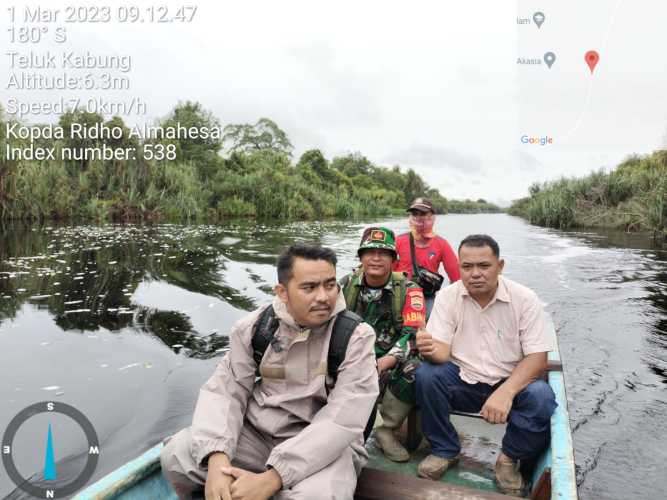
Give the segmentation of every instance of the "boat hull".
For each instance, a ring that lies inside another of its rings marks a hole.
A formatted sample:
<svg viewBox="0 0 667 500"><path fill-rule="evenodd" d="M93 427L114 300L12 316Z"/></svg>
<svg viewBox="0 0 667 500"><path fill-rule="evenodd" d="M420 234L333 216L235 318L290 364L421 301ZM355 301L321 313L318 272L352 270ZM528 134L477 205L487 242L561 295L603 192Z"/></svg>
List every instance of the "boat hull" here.
<svg viewBox="0 0 667 500"><path fill-rule="evenodd" d="M418 449L413 454L413 459L408 464L396 464L385 459L375 448L371 437L368 447L370 456L369 466L360 475L355 499L360 500L403 500L441 497L445 498L474 500L511 498L498 492L493 481L492 465L474 459L460 461L459 465L447 473L441 483L415 477L416 466L421 454L427 454L427 448ZM549 358L548 382L555 393L558 406L551 418L551 439L550 446L537 461L532 476L532 487L528 497L538 500L577 500L574 459L564 380L558 352L551 352ZM159 455L162 448L160 444L106 476L74 497L78 500L134 500L149 498L172 500L178 497L161 473ZM487 443L496 449L489 453L497 453L497 438L483 436L485 430L493 431L502 436L502 426L492 426L476 419L474 425L461 425L464 429L468 426L468 434Z"/></svg>

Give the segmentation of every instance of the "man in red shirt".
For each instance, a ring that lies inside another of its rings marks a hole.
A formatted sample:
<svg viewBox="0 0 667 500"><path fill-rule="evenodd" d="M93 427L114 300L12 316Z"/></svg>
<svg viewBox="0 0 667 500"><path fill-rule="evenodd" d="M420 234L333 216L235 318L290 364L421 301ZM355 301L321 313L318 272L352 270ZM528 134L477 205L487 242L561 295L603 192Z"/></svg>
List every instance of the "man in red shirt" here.
<svg viewBox="0 0 667 500"><path fill-rule="evenodd" d="M409 218L410 232L400 235L396 240L396 246L399 259L394 265L394 270L408 273L408 278L419 284L424 289L427 319L432 309L436 293L440 286L430 287L421 277L415 276L411 247L411 238L414 242L414 253L417 266L421 267L431 273L438 274L441 262L451 283L460 279L458 261L457 257L448 242L443 238L435 234L433 230L435 219L433 204L429 199L421 197L415 199L407 210L410 214Z"/></svg>

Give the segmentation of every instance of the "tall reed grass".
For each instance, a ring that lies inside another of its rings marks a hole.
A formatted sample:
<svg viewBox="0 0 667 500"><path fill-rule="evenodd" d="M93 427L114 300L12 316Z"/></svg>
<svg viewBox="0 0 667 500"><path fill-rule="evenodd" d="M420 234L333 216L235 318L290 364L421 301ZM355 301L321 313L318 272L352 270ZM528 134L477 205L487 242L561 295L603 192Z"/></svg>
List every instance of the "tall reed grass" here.
<svg viewBox="0 0 667 500"><path fill-rule="evenodd" d="M529 197L515 201L508 213L525 217L533 224L562 229L578 227L601 227L621 229L628 231L653 231L663 238L667 231L667 150L661 150L644 157L631 156L610 172L598 171L582 178L563 178L531 187Z"/></svg>

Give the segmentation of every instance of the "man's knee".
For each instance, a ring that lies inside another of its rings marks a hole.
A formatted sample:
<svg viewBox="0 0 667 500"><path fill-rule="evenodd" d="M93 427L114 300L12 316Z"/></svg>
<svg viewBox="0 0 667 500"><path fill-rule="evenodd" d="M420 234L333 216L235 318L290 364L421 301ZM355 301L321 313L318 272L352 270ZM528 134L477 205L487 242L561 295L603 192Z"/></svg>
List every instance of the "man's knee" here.
<svg viewBox="0 0 667 500"><path fill-rule="evenodd" d="M341 478L333 478L326 482L317 481L313 482L305 480L298 483L290 489L283 490L275 497L279 500L311 500L315 499L328 500L353 500L356 487L356 476L351 483Z"/></svg>
<svg viewBox="0 0 667 500"><path fill-rule="evenodd" d="M551 387L547 383L542 380L536 380L528 385L524 390L526 399L529 405L539 408L546 407L551 407L555 401L555 395Z"/></svg>
<svg viewBox="0 0 667 500"><path fill-rule="evenodd" d="M193 489L205 483L205 478L206 472L196 464L191 454L190 447L191 440L190 433L190 429L187 428L180 431L166 441L165 445L160 454L160 460L163 474L167 478L174 488L181 487L181 489Z"/></svg>
<svg viewBox="0 0 667 500"><path fill-rule="evenodd" d="M357 477L360 472L363 462L352 448L348 447L338 459L323 469L306 478L288 489L281 490L276 498L280 500L310 500L314 499L331 500L352 500L356 487Z"/></svg>
<svg viewBox="0 0 667 500"><path fill-rule="evenodd" d="M436 365L427 362L423 362L417 369L415 375L415 380L418 389L424 388L426 390L431 387L434 383L436 379Z"/></svg>
<svg viewBox="0 0 667 500"><path fill-rule="evenodd" d="M529 384L519 395L521 412L540 421L548 422L557 405L555 400L555 396L550 386L542 380L538 380Z"/></svg>
<svg viewBox="0 0 667 500"><path fill-rule="evenodd" d="M182 465L180 460L185 454L189 454L190 443L189 442L189 429L186 428L181 430L176 434L166 439L160 454L160 459L163 472L178 469Z"/></svg>

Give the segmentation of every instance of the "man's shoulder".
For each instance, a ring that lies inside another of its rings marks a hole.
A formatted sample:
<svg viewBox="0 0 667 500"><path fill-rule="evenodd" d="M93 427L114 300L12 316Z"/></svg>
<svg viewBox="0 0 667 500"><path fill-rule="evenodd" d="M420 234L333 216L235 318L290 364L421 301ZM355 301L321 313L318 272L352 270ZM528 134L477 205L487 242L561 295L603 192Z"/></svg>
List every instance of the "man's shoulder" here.
<svg viewBox="0 0 667 500"><path fill-rule="evenodd" d="M361 278L363 277L363 272L360 267L347 274L342 277L339 281L339 283L342 288L346 288L356 279L358 285L360 285L364 282Z"/></svg>
<svg viewBox="0 0 667 500"><path fill-rule="evenodd" d="M398 287L400 284L401 290L405 293L410 288L417 288L421 289L420 285L409 279L407 273L403 271L393 271L391 276L392 286Z"/></svg>
<svg viewBox="0 0 667 500"><path fill-rule="evenodd" d="M348 343L359 342L366 338L371 337L375 338L376 333L372 326L364 321L366 320L361 316L348 310L345 310L338 313L335 320L338 320L341 314L345 314L348 321L344 324L345 326L341 329L341 323L335 322L332 331L332 335L336 329L336 335L349 334ZM349 327L354 326L354 329Z"/></svg>
<svg viewBox="0 0 667 500"><path fill-rule="evenodd" d="M502 277L501 280L509 297L510 303L515 304L517 311L521 311L527 308L534 307L535 305L542 304L536 292L530 288L524 285L510 279Z"/></svg>
<svg viewBox="0 0 667 500"><path fill-rule="evenodd" d="M500 279L501 281L512 298L517 298L523 300L536 300L538 297L536 292L527 286L505 277L501 275Z"/></svg>
<svg viewBox="0 0 667 500"><path fill-rule="evenodd" d="M451 308L457 308L462 306L461 299L464 289L462 282L460 280L446 286L439 291L436 296L436 304L441 304L441 307L445 307L451 310Z"/></svg>
<svg viewBox="0 0 667 500"><path fill-rule="evenodd" d="M405 285L401 287L402 291L401 298L401 304L405 304L408 294L409 290L417 289L423 293L422 287L406 277L403 279Z"/></svg>
<svg viewBox="0 0 667 500"><path fill-rule="evenodd" d="M404 244L409 242L409 237L410 233L408 232L400 234L396 238L396 244Z"/></svg>
<svg viewBox="0 0 667 500"><path fill-rule="evenodd" d="M375 337L376 333L373 327L369 324L365 322L362 317L362 321L358 324L352 333L352 337L355 337L360 339L368 337Z"/></svg>
<svg viewBox="0 0 667 500"><path fill-rule="evenodd" d="M342 277L339 281L339 284L343 287L350 283L351 280L354 275L354 272L350 272Z"/></svg>
<svg viewBox="0 0 667 500"><path fill-rule="evenodd" d="M461 295L465 288L463 284L462 280L457 280L457 281L448 285L440 290L439 294L443 294L445 296L449 299L453 299Z"/></svg>
<svg viewBox="0 0 667 500"><path fill-rule="evenodd" d="M421 290L421 286L411 280L406 278L406 288L420 288Z"/></svg>
<svg viewBox="0 0 667 500"><path fill-rule="evenodd" d="M239 332L246 332L253 329L254 326L263 312L270 307L272 307L272 303L268 303L261 306L257 309L249 313L236 321L233 325L232 330L235 330Z"/></svg>

